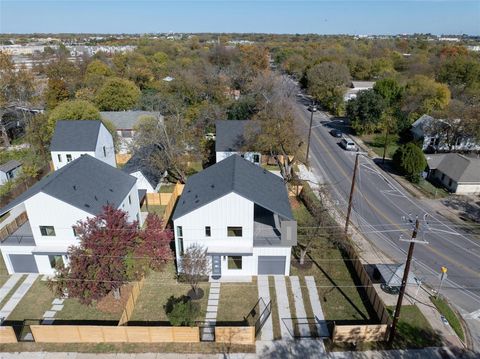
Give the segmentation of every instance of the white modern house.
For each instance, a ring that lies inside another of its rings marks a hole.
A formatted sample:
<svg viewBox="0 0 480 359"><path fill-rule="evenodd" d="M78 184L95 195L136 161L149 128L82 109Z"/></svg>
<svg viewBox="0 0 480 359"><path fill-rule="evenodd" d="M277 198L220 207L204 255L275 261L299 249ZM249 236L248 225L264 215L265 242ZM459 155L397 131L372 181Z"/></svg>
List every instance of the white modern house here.
<svg viewBox="0 0 480 359"><path fill-rule="evenodd" d="M367 90L372 89L375 83L374 81L352 81L350 87L346 92L344 95L344 101L347 101L356 98L359 92Z"/></svg>
<svg viewBox="0 0 480 359"><path fill-rule="evenodd" d="M158 156L162 156L162 151L154 146L150 146L147 148L139 148L134 154L125 164L121 170L137 178L137 187L139 191L143 190L146 193L157 193L160 188L162 178L166 175L166 170L159 171L151 166L150 161L152 157Z"/></svg>
<svg viewBox="0 0 480 359"><path fill-rule="evenodd" d="M133 111L107 111L99 112L102 118L112 123L116 130L117 136L119 140L119 148L118 150L120 154L125 154L130 152L130 147L135 133L135 129L142 117L147 116L156 118L163 123L164 117L157 112L141 111L131 110Z"/></svg>
<svg viewBox="0 0 480 359"><path fill-rule="evenodd" d="M248 137L248 131L259 131L259 125L257 122L248 120L220 120L216 122L215 148L216 154L216 163L234 154L240 155L251 162L259 165L262 161L262 154L257 151L247 149L246 134Z"/></svg>
<svg viewBox="0 0 480 359"><path fill-rule="evenodd" d="M424 114L413 123L410 130L415 140L422 142L422 150L429 152L435 152L440 151L444 152L455 151L480 151L480 143L476 142L473 136L459 136L450 147L448 139L448 133L451 127L449 123L442 119L437 119L431 116Z"/></svg>
<svg viewBox="0 0 480 359"><path fill-rule="evenodd" d="M21 172L21 168L22 164L18 161L14 160L11 160L1 165L0 166L0 186L6 183L7 182L12 180L19 176Z"/></svg>
<svg viewBox="0 0 480 359"><path fill-rule="evenodd" d="M97 120L61 120L56 123L55 131L50 145L51 157L53 164L54 170L58 170L70 162L85 154L92 156L116 168L115 150L112 136L102 122Z"/></svg>
<svg viewBox="0 0 480 359"><path fill-rule="evenodd" d="M457 194L480 194L480 158L467 157L456 153L447 153L445 154L439 154L429 155L426 157L429 169L429 180L439 183L451 192Z"/></svg>
<svg viewBox="0 0 480 359"><path fill-rule="evenodd" d="M73 227L77 222L101 213L104 206L108 204L127 212L130 221L141 221L138 194L135 178L103 162L88 155L84 155L45 177L5 207L0 209L0 216L10 211L9 221L20 218L21 226L5 237L5 232L0 230L1 239L0 250L9 273L38 273L50 275L54 273L54 266L60 262L68 264L67 251L69 246L80 243Z"/></svg>
<svg viewBox="0 0 480 359"><path fill-rule="evenodd" d="M179 271L181 271L182 256L185 250L194 244L202 245L207 251L212 267L211 274L213 278L257 275L261 274L276 275L289 275L291 249L297 242L297 224L293 217L286 187L282 179L237 155L233 155L189 178L179 199L173 216L176 256Z"/></svg>

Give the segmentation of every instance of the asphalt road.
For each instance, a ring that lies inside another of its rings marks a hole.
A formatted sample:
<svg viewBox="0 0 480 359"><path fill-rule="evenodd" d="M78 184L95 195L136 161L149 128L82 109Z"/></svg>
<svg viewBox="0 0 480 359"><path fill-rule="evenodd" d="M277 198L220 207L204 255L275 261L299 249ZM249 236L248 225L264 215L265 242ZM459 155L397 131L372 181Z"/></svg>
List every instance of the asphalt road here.
<svg viewBox="0 0 480 359"><path fill-rule="evenodd" d="M458 308L468 323L475 341L480 344L480 239L464 231L461 227L438 215L426 204L413 197L369 158L360 155L355 194L353 200L352 223L380 250L399 263L405 262L408 243L400 239L411 237L413 226L407 219L417 216L421 219L428 213L428 222L422 220L418 240L425 240L429 244L416 244L412 269L416 276L432 288L437 288L439 283L440 268L445 265L448 269L448 276L443 285L442 291ZM339 140L328 133L331 127L341 128L343 124L340 120L333 120L325 112L315 112L314 117L310 149L309 165L328 191L341 211L346 212L355 158L355 153L344 151L338 144ZM298 98L299 127L306 137L311 114L306 109L306 101Z"/></svg>

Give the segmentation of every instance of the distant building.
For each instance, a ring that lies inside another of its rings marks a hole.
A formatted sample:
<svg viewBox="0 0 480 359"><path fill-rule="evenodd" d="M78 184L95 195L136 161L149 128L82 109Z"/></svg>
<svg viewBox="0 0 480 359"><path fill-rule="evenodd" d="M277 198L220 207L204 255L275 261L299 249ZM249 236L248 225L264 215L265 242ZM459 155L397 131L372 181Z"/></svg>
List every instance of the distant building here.
<svg viewBox="0 0 480 359"><path fill-rule="evenodd" d="M2 185L9 181L13 180L18 177L21 172L21 168L22 164L18 161L14 160L11 160L1 165L0 166L0 185Z"/></svg>
<svg viewBox="0 0 480 359"><path fill-rule="evenodd" d="M359 92L367 90L372 89L375 83L375 81L352 81L350 88L347 91L344 95L344 101L347 101L356 98Z"/></svg>
<svg viewBox="0 0 480 359"><path fill-rule="evenodd" d="M135 128L139 121L142 116L150 116L158 118L159 120L163 122L163 116L157 112L143 111L104 111L100 113L102 118L106 119L113 124L117 132L117 135L120 141L119 148L119 153L128 153L131 142L132 142L135 131Z"/></svg>
<svg viewBox="0 0 480 359"><path fill-rule="evenodd" d="M451 192L457 194L480 194L480 159L468 157L455 153L448 153L446 154L440 154L430 155L426 156L429 169L429 173L428 178L432 181L439 183Z"/></svg>
<svg viewBox="0 0 480 359"><path fill-rule="evenodd" d="M139 191L145 191L145 193L157 193L160 188L162 178L166 175L166 170L160 171L152 168L151 163L152 157L158 156L162 156L162 151L154 146L149 146L148 148L144 148L137 150L122 168L123 171L137 178L137 187Z"/></svg>
<svg viewBox="0 0 480 359"><path fill-rule="evenodd" d="M92 156L116 168L115 150L112 136L100 120L62 120L57 121L55 130L50 147L51 154L54 170L57 170L68 163L85 154Z"/></svg>

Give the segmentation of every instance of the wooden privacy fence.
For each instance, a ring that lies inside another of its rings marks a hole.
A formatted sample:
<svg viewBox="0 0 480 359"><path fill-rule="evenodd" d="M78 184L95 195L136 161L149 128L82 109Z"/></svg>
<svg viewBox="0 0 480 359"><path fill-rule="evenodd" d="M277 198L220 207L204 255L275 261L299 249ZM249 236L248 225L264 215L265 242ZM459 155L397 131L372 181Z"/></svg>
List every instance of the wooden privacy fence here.
<svg viewBox="0 0 480 359"><path fill-rule="evenodd" d="M130 319L136 304L139 295L142 288L144 284L144 279L143 277L140 281L136 282L134 282L128 299L118 325L121 326L128 322Z"/></svg>
<svg viewBox="0 0 480 359"><path fill-rule="evenodd" d="M17 343L17 338L14 331L13 327L5 326L6 327L0 326L0 342L1 344L8 343Z"/></svg>
<svg viewBox="0 0 480 359"><path fill-rule="evenodd" d="M30 328L35 341L39 343L112 343L116 342L127 343L164 343L168 342L181 343L195 343L200 342L199 327L158 327L124 326L81 326L59 325L31 325Z"/></svg>
<svg viewBox="0 0 480 359"><path fill-rule="evenodd" d="M380 324L376 325L334 325L332 336L332 341L347 342L362 342L379 341L383 341L386 339L386 335L388 328L388 324Z"/></svg>
<svg viewBox="0 0 480 359"><path fill-rule="evenodd" d="M126 163L132 156L131 154L116 154L115 156L116 162L118 165L122 165Z"/></svg>
<svg viewBox="0 0 480 359"><path fill-rule="evenodd" d="M180 183L177 183L174 188L169 201L167 204L162 218L164 226L166 226L171 216L178 198L182 193L185 185Z"/></svg>
<svg viewBox="0 0 480 359"><path fill-rule="evenodd" d="M1 229L0 230L0 241L2 241L12 234L22 225L29 220L26 212L22 212L20 215L15 218L15 220L6 225Z"/></svg>
<svg viewBox="0 0 480 359"><path fill-rule="evenodd" d="M240 344L251 345L255 344L255 326L249 327L215 327L215 342L220 343Z"/></svg>
<svg viewBox="0 0 480 359"><path fill-rule="evenodd" d="M164 206L168 205L169 202L173 194L171 193L148 193L146 194L147 200L147 205L159 205Z"/></svg>

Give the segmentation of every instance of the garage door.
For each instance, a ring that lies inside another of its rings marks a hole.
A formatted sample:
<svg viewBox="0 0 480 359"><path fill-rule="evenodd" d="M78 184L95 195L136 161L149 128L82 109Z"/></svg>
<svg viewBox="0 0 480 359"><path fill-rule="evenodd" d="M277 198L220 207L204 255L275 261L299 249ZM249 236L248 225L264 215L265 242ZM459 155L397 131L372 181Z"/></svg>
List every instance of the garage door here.
<svg viewBox="0 0 480 359"><path fill-rule="evenodd" d="M286 256L258 256L258 275L285 275L285 270Z"/></svg>
<svg viewBox="0 0 480 359"><path fill-rule="evenodd" d="M33 255L25 254L10 254L9 257L15 273L38 273L38 269Z"/></svg>

